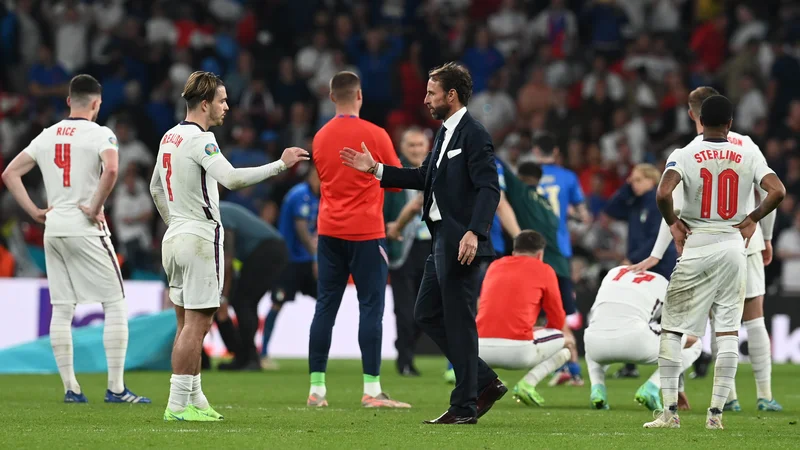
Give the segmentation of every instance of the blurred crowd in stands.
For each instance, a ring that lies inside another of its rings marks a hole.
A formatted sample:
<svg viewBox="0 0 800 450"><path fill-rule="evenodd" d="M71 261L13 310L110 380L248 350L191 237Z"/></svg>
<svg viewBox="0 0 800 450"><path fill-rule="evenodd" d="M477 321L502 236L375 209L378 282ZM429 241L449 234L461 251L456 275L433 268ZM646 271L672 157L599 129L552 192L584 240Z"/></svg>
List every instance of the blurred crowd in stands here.
<svg viewBox="0 0 800 450"><path fill-rule="evenodd" d="M65 116L67 85L71 75L87 71L103 83L103 103L98 121L114 130L119 140L120 177L105 210L128 278L160 278L159 248L163 225L156 215L147 187L161 135L185 116L180 94L188 75L195 70L213 71L224 78L232 110L223 126L213 130L224 152L234 166L251 166L276 160L285 146L310 147L312 136L335 112L328 96L328 81L338 70L353 70L362 78L364 101L362 117L385 127L396 142L408 126L423 126L429 138L439 125L423 105L428 69L451 59L463 62L472 72L475 92L468 108L492 133L497 155L512 167L530 155L532 139L546 131L558 137L561 164L577 172L594 220L590 226L575 224L572 236L575 252L573 278L584 288L597 282L597 274L624 259L626 226L601 214L604 205L638 162L649 162L661 168L669 152L685 144L697 134L687 114L687 94L697 86L713 85L736 104L733 130L751 135L789 191L779 210L775 234L776 261L767 268L768 285L800 292L800 277L779 275L800 272L800 32L800 2L788 0L735 1L707 0L179 0L6 0L0 6L0 170L44 128ZM28 220L0 183L0 276L38 276L43 273L42 228ZM266 183L222 196L249 209L269 223L276 223L283 196L308 170L302 166ZM39 172L29 174L24 181L40 206L46 204Z"/></svg>

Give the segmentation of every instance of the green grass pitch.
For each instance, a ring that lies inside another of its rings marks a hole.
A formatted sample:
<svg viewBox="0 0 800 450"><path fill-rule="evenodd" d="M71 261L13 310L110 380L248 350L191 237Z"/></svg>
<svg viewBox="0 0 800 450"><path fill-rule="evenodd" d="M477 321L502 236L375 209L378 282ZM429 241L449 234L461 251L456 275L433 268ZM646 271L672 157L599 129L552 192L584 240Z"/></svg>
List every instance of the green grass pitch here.
<svg viewBox="0 0 800 450"><path fill-rule="evenodd" d="M429 426L419 422L439 416L448 406L450 387L442 381L443 358L427 358L419 360L420 378L404 379L395 374L393 361L384 361L383 388L395 398L412 403L411 410L369 410L360 407L362 380L359 361L331 360L327 377L329 409L309 409L305 405L308 389L307 361L300 360L281 361L280 372L230 374L209 371L203 375L204 390L214 407L227 417L223 423L164 423L162 417L169 391L169 373L137 372L127 374L126 383L134 392L152 397L153 405L107 405L102 402L107 380L103 374L78 375L91 404L85 405L62 404L63 393L59 376L0 376L0 449L41 448L51 450L66 448L243 449L375 449L379 448L406 449L652 449L800 448L800 428L797 424L800 407L800 366L780 365L773 367L773 395L785 407L782 413L761 413L755 410L755 388L750 365L740 365L737 377L742 413L725 413L723 431L704 430L705 413L710 398L712 375L700 380L687 380L686 388L693 411L681 413L681 430L644 430L641 425L652 418L651 413L633 401L634 391L654 369L640 365L642 376L639 380L607 380L611 411L589 410L589 387L560 387L539 389L547 401L544 408L530 408L514 402L509 393L475 426ZM511 388L524 372L501 371L500 376Z"/></svg>

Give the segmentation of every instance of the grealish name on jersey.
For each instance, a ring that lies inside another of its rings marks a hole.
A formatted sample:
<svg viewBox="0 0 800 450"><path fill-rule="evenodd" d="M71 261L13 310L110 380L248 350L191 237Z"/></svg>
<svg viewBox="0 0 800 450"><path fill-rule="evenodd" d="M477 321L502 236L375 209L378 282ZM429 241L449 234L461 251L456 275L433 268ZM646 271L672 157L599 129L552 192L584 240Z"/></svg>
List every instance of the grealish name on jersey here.
<svg viewBox="0 0 800 450"><path fill-rule="evenodd" d="M161 141L160 145L173 144L178 148L184 140L183 136L177 133L169 133L164 135Z"/></svg>

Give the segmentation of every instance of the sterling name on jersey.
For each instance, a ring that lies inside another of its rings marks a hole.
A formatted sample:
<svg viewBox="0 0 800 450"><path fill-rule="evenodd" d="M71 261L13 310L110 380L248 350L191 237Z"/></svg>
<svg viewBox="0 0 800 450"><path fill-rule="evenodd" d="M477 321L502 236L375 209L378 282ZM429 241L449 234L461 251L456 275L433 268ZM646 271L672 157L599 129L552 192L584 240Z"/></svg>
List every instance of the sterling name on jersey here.
<svg viewBox="0 0 800 450"><path fill-rule="evenodd" d="M79 208L80 205L89 206L98 186L102 170L101 153L107 150L118 151L118 144L115 134L108 128L88 120L70 118L61 121L41 132L24 151L34 160L41 171L46 191L48 204L52 209L47 215L44 235L50 237L89 236L110 236L106 226L101 230L89 220Z"/></svg>
<svg viewBox="0 0 800 450"><path fill-rule="evenodd" d="M652 324L660 316L661 308L666 295L668 281L662 276L653 272L634 273L625 266L619 266L610 270L603 279L594 304L591 309L588 326L595 330L617 330L650 324L652 329L656 328Z"/></svg>
<svg viewBox="0 0 800 450"><path fill-rule="evenodd" d="M727 136L728 142L734 146L739 148L747 146L752 147L755 151L755 156L763 160L764 165L767 164L762 152L749 136L730 131ZM747 255L758 253L765 250L765 246L762 229L760 224L758 224L747 249ZM757 206L755 194L755 190L751 189L747 197L745 208L746 213L752 212ZM703 135L698 135L692 142L694 144L703 142ZM756 187L761 193L762 200L766 196L766 192L757 184Z"/></svg>
<svg viewBox="0 0 800 450"><path fill-rule="evenodd" d="M749 200L753 194L754 185L759 185L763 177L773 172L768 166L759 149L747 138L730 135L732 142L724 141L695 140L685 147L675 150L670 156L666 165L666 170L673 170L681 174L684 201L679 217L686 222L692 232L686 243L686 247L696 247L711 242L702 235L718 235L720 239L727 240L739 235L739 231L731 226L742 221L753 208Z"/></svg>
<svg viewBox="0 0 800 450"><path fill-rule="evenodd" d="M166 196L169 213L169 224L163 239L165 241L176 235L186 233L196 235L220 245L222 238L221 221L220 217L218 184L207 172L208 167L221 158L220 150L213 133L203 130L198 124L184 121L169 130L163 137L160 143L156 166Z"/></svg>

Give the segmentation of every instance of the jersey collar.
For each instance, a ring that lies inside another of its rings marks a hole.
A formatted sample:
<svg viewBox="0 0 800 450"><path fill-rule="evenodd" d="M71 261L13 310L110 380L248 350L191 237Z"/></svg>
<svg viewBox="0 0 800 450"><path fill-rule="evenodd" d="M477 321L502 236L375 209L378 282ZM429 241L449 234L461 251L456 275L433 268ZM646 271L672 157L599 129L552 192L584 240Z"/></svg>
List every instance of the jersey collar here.
<svg viewBox="0 0 800 450"><path fill-rule="evenodd" d="M180 122L180 125L193 125L199 128L202 132L206 132L208 130L202 129L204 128L195 122L185 120Z"/></svg>
<svg viewBox="0 0 800 450"><path fill-rule="evenodd" d="M723 138L705 138L704 136L703 141L705 142L724 143L728 143L728 140Z"/></svg>
<svg viewBox="0 0 800 450"><path fill-rule="evenodd" d="M88 121L88 119L79 117L68 117L63 120L66 120L76 121L80 120L84 121Z"/></svg>

